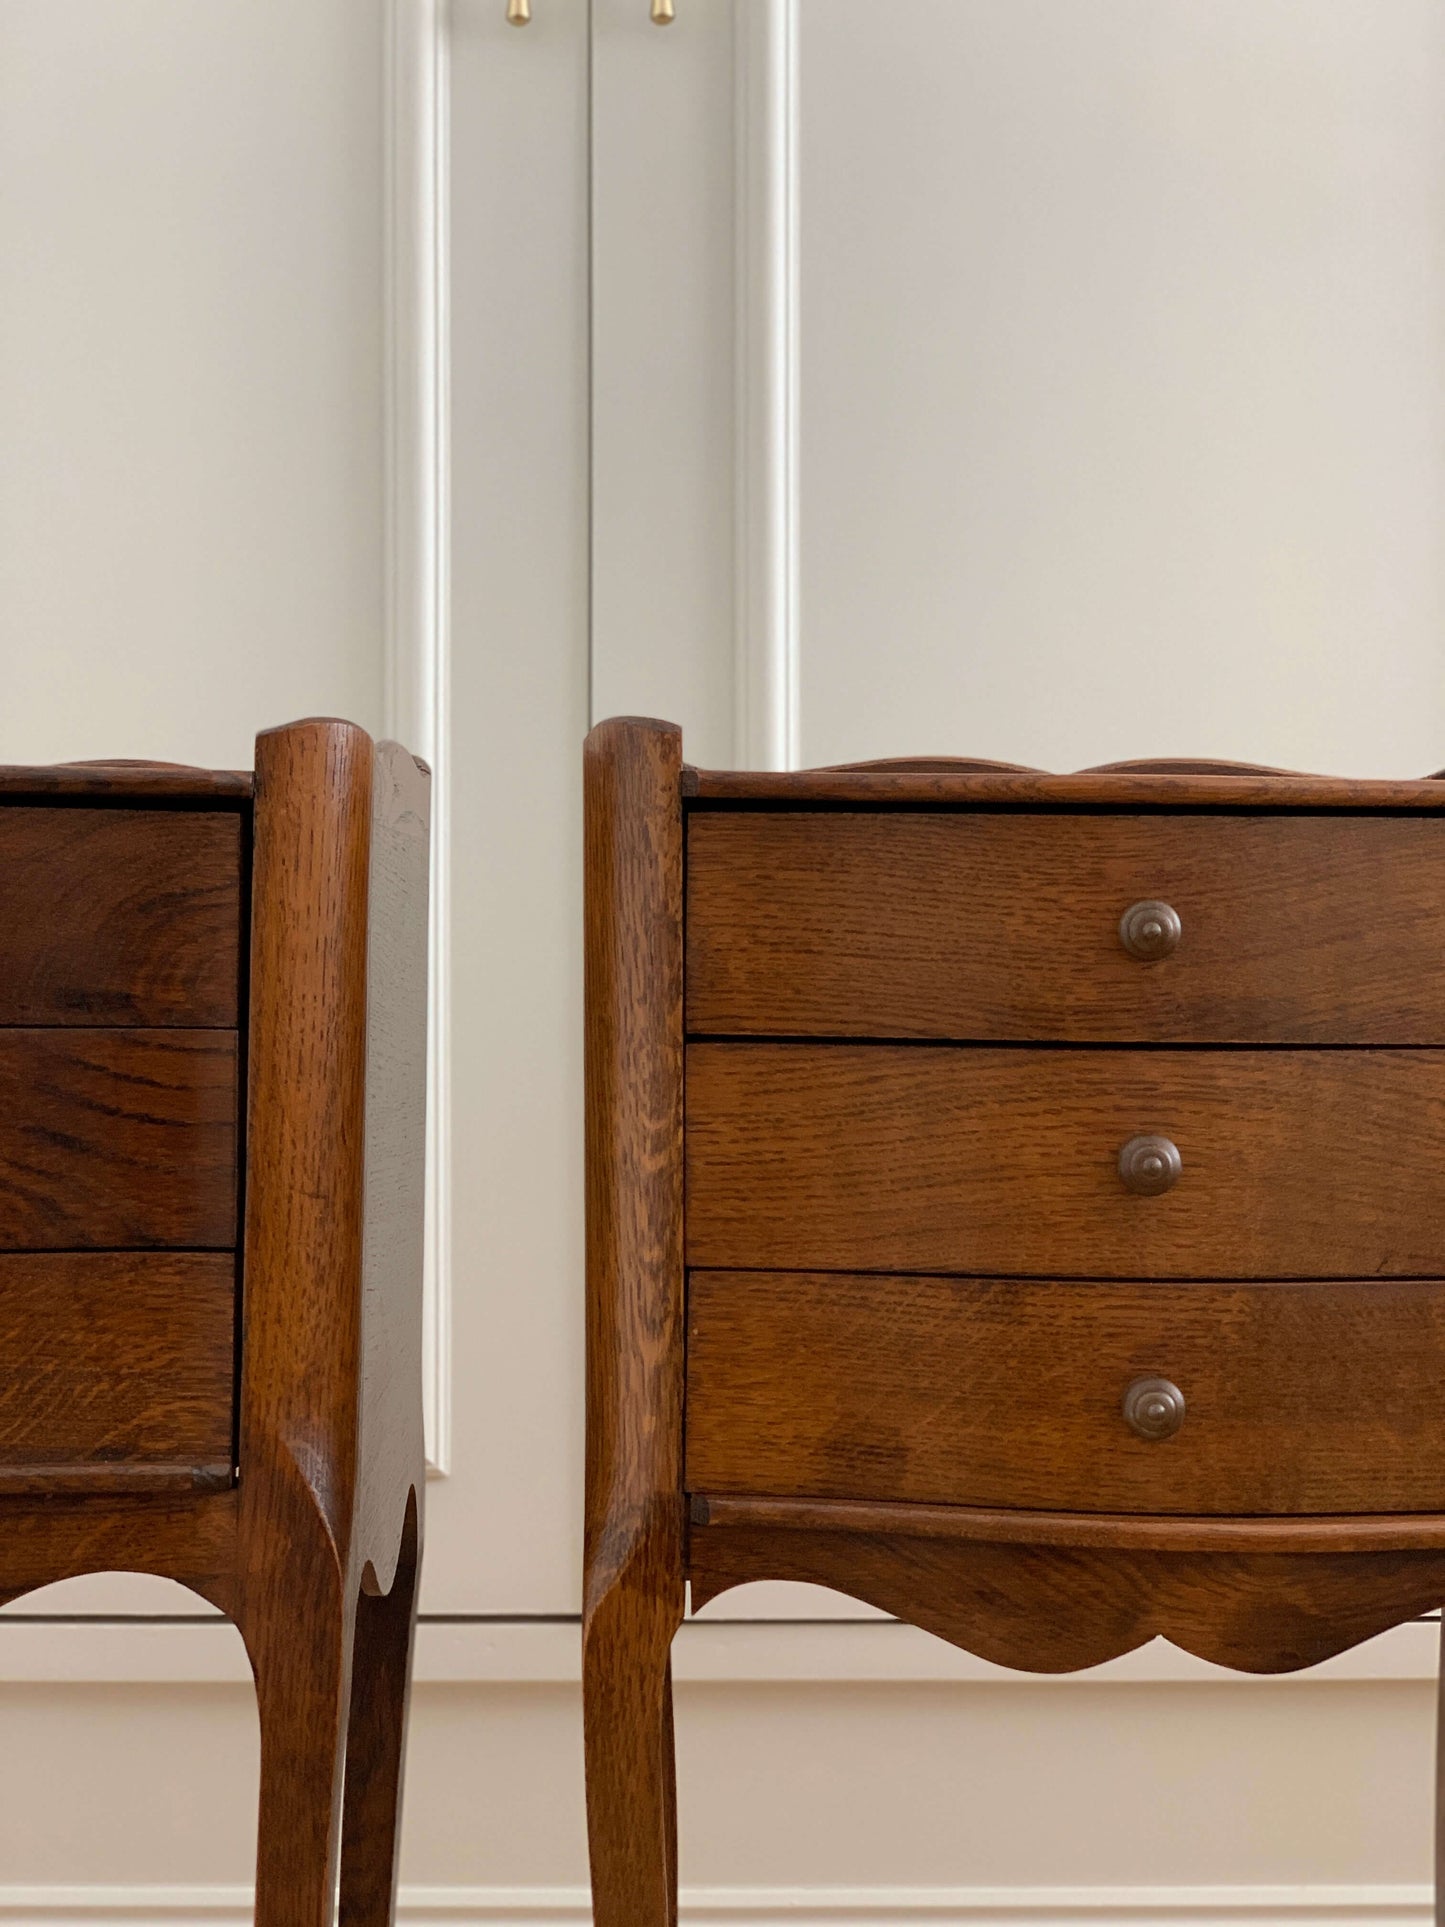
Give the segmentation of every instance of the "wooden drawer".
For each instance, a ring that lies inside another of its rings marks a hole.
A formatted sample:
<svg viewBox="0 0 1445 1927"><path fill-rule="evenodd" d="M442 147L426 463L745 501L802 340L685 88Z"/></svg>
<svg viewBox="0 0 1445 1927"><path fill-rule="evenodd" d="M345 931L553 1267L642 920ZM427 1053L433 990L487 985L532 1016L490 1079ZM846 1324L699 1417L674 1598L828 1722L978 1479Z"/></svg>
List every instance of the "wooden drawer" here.
<svg viewBox="0 0 1445 1927"><path fill-rule="evenodd" d="M686 1023L692 1034L819 1035L1027 1041L1424 1044L1445 1043L1445 824L1439 817L1294 813L1277 815L693 811L687 830ZM1181 919L1177 948L1152 962L1137 962L1120 943L1120 917L1132 904L1163 899Z"/></svg>
<svg viewBox="0 0 1445 1927"><path fill-rule="evenodd" d="M231 812L0 805L0 1025L234 1026L238 1019L242 914L242 825Z"/></svg>
<svg viewBox="0 0 1445 1927"><path fill-rule="evenodd" d="M1341 1277L1445 1274L1445 1051L1204 1051L693 1043L686 1049L686 1249L689 1264L708 1267L928 1271L1086 1277ZM1135 1196L1121 1181L1117 1157L1128 1139L1151 1132L1168 1136L1183 1159L1179 1181L1163 1195Z"/></svg>
<svg viewBox="0 0 1445 1927"><path fill-rule="evenodd" d="M1439 1379L1445 1348L1445 1282L1148 1285L707 1271L689 1278L686 1479L692 1491L1109 1512L1262 1515L1445 1510L1445 1406ZM1184 1394L1184 1421L1172 1438L1145 1440L1130 1430L1121 1407L1131 1382L1158 1374Z"/></svg>
<svg viewBox="0 0 1445 1927"><path fill-rule="evenodd" d="M230 1248L236 1239L237 1129L237 1035L223 1030L93 1030L60 1027L45 1029L0 1029L0 1251L163 1246L199 1248Z"/></svg>
<svg viewBox="0 0 1445 1927"><path fill-rule="evenodd" d="M0 1265L0 1491L97 1487L109 1489L211 1486L230 1483L233 1458L235 1288L233 1258L223 1254L6 1254Z"/></svg>

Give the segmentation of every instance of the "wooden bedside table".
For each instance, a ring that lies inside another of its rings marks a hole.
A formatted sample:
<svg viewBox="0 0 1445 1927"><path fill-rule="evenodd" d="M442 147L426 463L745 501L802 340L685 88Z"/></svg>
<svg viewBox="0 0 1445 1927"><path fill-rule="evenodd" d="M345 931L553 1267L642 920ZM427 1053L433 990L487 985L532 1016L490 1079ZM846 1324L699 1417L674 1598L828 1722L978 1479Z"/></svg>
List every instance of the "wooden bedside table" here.
<svg viewBox="0 0 1445 1927"><path fill-rule="evenodd" d="M389 1923L423 1493L420 1344L429 775L407 752L345 723L312 720L261 736L252 775L139 764L0 769L0 1356L0 1599L87 1571L132 1570L173 1577L237 1620L255 1669L262 1732L257 1927L328 1927L342 1834L341 1912L351 1927Z"/></svg>
<svg viewBox="0 0 1445 1927"><path fill-rule="evenodd" d="M1257 1673L1304 1667L1445 1601L1445 793L1437 782L1344 782L1229 766L1141 763L1064 777L979 763L917 762L768 776L691 771L671 725L623 718L594 729L587 744L588 1476L584 1664L589 1824L597 1927L662 1927L676 1916L669 1646L684 1610L748 1580L828 1584L1004 1665L1042 1672L1089 1667L1160 1635L1211 1661Z"/></svg>

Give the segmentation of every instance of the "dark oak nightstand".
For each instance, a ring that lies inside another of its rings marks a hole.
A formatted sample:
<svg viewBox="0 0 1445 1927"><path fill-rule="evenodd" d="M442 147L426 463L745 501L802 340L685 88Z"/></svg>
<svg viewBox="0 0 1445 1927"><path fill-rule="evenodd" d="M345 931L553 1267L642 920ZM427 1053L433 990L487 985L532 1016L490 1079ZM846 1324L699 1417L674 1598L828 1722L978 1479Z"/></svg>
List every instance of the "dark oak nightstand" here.
<svg viewBox="0 0 1445 1927"><path fill-rule="evenodd" d="M256 1671L262 1754L256 1921L259 1927L328 1927L341 1838L341 1910L350 1927L382 1927L393 1918L395 1844L423 1499L420 1356L429 775L409 754L346 723L317 720L263 734L253 775L138 764L0 769L0 1357L0 1599L87 1571L138 1570L177 1579L237 1621Z"/></svg>
<svg viewBox="0 0 1445 1927"><path fill-rule="evenodd" d="M1160 1635L1205 1658L1255 1673L1300 1669L1445 1601L1445 787L1435 782L1349 782L1219 765L1137 764L1065 776L970 762L915 762L775 775L694 772L671 725L624 718L595 728L587 744L588 1479L584 1666L589 1820L597 1927L666 1927L677 1906L669 1648L685 1607L759 1578L828 1584L1003 1664L1041 1672L1089 1667Z"/></svg>

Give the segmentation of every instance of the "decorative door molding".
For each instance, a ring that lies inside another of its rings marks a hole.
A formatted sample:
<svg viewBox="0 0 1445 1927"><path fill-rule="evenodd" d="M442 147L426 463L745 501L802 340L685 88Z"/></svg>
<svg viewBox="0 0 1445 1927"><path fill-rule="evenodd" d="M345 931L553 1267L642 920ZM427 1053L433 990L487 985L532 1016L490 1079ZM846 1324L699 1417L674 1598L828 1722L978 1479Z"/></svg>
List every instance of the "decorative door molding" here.
<svg viewBox="0 0 1445 1927"><path fill-rule="evenodd" d="M427 1086L428 1151L423 1361L428 1466L444 1476L450 1465L451 1291L450 1217L451 1123L449 1092L450 1000L450 767L448 144L449 0L388 0L386 28L386 408L385 435L386 523L385 729L424 757L434 769L430 1011Z"/></svg>
<svg viewBox="0 0 1445 1927"><path fill-rule="evenodd" d="M735 521L736 560L735 759L740 767L787 770L800 761L799 552L799 20L800 0L746 0L735 8L735 228L737 239L735 332L736 490Z"/></svg>

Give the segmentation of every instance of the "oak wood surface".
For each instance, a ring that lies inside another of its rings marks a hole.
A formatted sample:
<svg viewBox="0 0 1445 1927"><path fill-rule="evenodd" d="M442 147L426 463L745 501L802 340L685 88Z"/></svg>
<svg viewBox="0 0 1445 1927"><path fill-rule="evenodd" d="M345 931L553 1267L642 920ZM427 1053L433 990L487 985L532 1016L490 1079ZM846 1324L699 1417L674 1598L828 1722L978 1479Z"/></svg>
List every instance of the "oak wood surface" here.
<svg viewBox="0 0 1445 1927"><path fill-rule="evenodd" d="M174 1579L223 1612L232 1613L236 1604L237 1492L233 1489L209 1492L150 1491L6 1496L3 1507L3 1554L0 1558L0 1602L66 1578L104 1571L141 1572Z"/></svg>
<svg viewBox="0 0 1445 1927"><path fill-rule="evenodd" d="M356 1604L349 1544L356 1483L364 1169L366 906L373 746L360 730L319 722L267 734L257 744L248 1093L248 1155L240 1437L239 1622L255 1671L261 1732L261 1780L256 1895L257 1918L296 1927L329 1927L337 1871L342 1774Z"/></svg>
<svg viewBox="0 0 1445 1927"><path fill-rule="evenodd" d="M817 804L1040 808L1425 810L1445 809L1445 795L1436 779L1353 779L1225 766L1201 767L1184 762L1175 768L1125 764L1103 769L1062 774L923 757L908 764L779 772L688 769L684 780L685 795L700 804Z"/></svg>
<svg viewBox="0 0 1445 1927"><path fill-rule="evenodd" d="M399 1865L399 1829L419 1588L421 1485L409 1498L403 1533L387 1592L362 1587L357 1603L344 1782L339 1905L340 1927L386 1927L394 1919Z"/></svg>
<svg viewBox="0 0 1445 1927"><path fill-rule="evenodd" d="M683 1611L682 1382L682 853L679 733L669 725L620 718L593 730L584 757L587 1203L587 1442L583 1674L589 1836L595 1927L670 1927L676 1918L676 1838L669 1647Z"/></svg>
<svg viewBox="0 0 1445 1927"><path fill-rule="evenodd" d="M1068 1547L1105 1553L1114 1550L1213 1552L1368 1553L1405 1550L1445 1551L1445 1514L1365 1514L1306 1517L1190 1517L1072 1512L806 1497L781 1498L694 1492L688 1501L694 1526L789 1528L896 1538L937 1538L965 1542Z"/></svg>
<svg viewBox="0 0 1445 1927"><path fill-rule="evenodd" d="M694 1610L734 1585L764 1578L826 1585L918 1625L994 1663L1034 1672L1066 1672L1102 1663L1158 1637L1214 1663L1253 1673L1289 1672L1315 1664L1445 1601L1445 1550L1340 1553L1099 1551L1045 1546L983 1544L864 1533L738 1526L693 1528L688 1565Z"/></svg>
<svg viewBox="0 0 1445 1927"><path fill-rule="evenodd" d="M24 1490L113 1489L230 1485L233 1465L235 1270L229 1253L13 1254L0 1257L0 1426L0 1495Z"/></svg>
<svg viewBox="0 0 1445 1927"><path fill-rule="evenodd" d="M1445 1349L1445 1282L1384 1280L1335 1284L1127 1284L694 1270L689 1279L686 1481L691 1489L1073 1511L1175 1514L1314 1514L1445 1511L1445 1409L1438 1380ZM1120 1408L1128 1385L1146 1376L1170 1379L1186 1399L1184 1423L1172 1438L1145 1440L1130 1429Z"/></svg>
<svg viewBox="0 0 1445 1927"><path fill-rule="evenodd" d="M1283 814L1228 817L875 812L694 812L688 821L687 1020L691 1032L1100 1042L1440 1044L1445 1038L1445 823L1433 816ZM1164 899L1179 913L1184 933L1173 955L1141 964L1120 945L1121 913L1146 899Z"/></svg>
<svg viewBox="0 0 1445 1927"><path fill-rule="evenodd" d="M901 1270L1127 1278L1431 1276L1445 1271L1445 1056L1438 1051L1143 1051L897 1046L692 1043L687 1049L687 1260L704 1268ZM1138 1132L1162 1132L1179 1147L1183 1175L1163 1196L1139 1196L1126 1189L1116 1168L1120 1146Z"/></svg>
<svg viewBox="0 0 1445 1927"><path fill-rule="evenodd" d="M251 771L227 771L133 759L114 759L49 765L0 765L0 797L40 797L63 804L79 799L130 807L161 801L222 809L243 806L252 795L253 783Z"/></svg>
<svg viewBox="0 0 1445 1927"><path fill-rule="evenodd" d="M0 806L0 1025L49 1024L234 1027L238 1020L242 910L242 819L236 812L8 806Z"/></svg>
<svg viewBox="0 0 1445 1927"><path fill-rule="evenodd" d="M410 1594L398 1594L403 1651L385 1634L356 1641L360 1592L413 1586L421 1490L419 1345L405 1321L419 1314L421 1113L414 1088L424 1076L426 772L393 746L375 746L360 728L323 718L265 734L257 741L248 1088L248 1135L236 1615L256 1671L262 1758L256 1912L257 1927L329 1927L336 1884L347 1724L358 1694L381 1701L355 1732L356 1799L370 1818L366 1866L342 1871L350 1927L384 1927L389 1920L411 1617ZM368 1142L368 1084L374 1047L381 1095L400 1107ZM416 917L423 937L390 926Z"/></svg>
<svg viewBox="0 0 1445 1927"><path fill-rule="evenodd" d="M236 1240L237 1037L229 1030L48 1028L0 1030L0 1250L139 1247L229 1248Z"/></svg>

